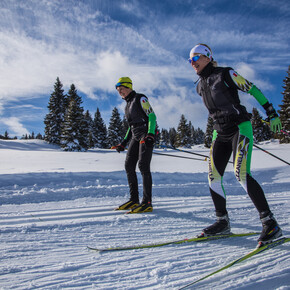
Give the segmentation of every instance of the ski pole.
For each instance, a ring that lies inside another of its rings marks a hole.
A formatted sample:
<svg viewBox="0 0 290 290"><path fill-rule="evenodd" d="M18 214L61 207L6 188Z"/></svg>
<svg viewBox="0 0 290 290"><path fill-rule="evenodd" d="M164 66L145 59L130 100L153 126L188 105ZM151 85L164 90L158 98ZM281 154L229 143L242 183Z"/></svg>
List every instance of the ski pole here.
<svg viewBox="0 0 290 290"><path fill-rule="evenodd" d="M290 165L290 163L273 154L264 149L260 147L255 144L253 144L253 146L259 149L275 158L287 164L288 165Z"/></svg>
<svg viewBox="0 0 290 290"><path fill-rule="evenodd" d="M284 130L281 129L281 132L288 136L290 136L288 132Z"/></svg>
<svg viewBox="0 0 290 290"><path fill-rule="evenodd" d="M171 154L160 153L156 152L153 151L153 154L160 155L162 155L172 157L182 158L186 159L197 160L202 161L207 161L206 157L204 160L203 159L193 158L183 156L179 156ZM116 149L117 146L113 146L109 149ZM126 150L127 149L123 150L126 151Z"/></svg>
<svg viewBox="0 0 290 290"><path fill-rule="evenodd" d="M171 149L182 152L195 155L207 158L209 158L209 156L198 153L188 151L176 148L177 147L172 147L164 145L159 145L162 147L166 148Z"/></svg>
<svg viewBox="0 0 290 290"><path fill-rule="evenodd" d="M167 148L182 152L186 153L200 156L205 157L205 161L210 157L199 153L192 152L185 150L179 149L174 147L170 147L163 145L166 149ZM229 161L229 163L234 163L231 161Z"/></svg>
<svg viewBox="0 0 290 290"><path fill-rule="evenodd" d="M153 150L153 154L160 155L162 155L172 157L182 158L187 159L196 160L203 161L207 161L206 157L205 159L191 158L192 157L179 156L171 154L162 153L154 152Z"/></svg>

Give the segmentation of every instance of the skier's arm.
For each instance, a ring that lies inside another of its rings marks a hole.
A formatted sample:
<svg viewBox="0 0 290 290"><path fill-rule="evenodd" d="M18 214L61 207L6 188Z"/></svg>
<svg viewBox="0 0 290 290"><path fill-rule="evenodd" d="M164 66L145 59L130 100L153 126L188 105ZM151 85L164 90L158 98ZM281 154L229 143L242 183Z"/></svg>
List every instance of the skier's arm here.
<svg viewBox="0 0 290 290"><path fill-rule="evenodd" d="M129 127L125 136L122 142L119 144L115 146L112 146L111 149L116 149L116 151L120 153L122 151L124 151L127 144L131 137L132 133L130 129L130 127Z"/></svg>
<svg viewBox="0 0 290 290"><path fill-rule="evenodd" d="M154 112L153 112L149 114L148 117L149 118L148 125L148 133L155 135L156 123L156 116Z"/></svg>
<svg viewBox="0 0 290 290"><path fill-rule="evenodd" d="M145 96L140 98L141 106L144 111L148 117L148 134L150 134L155 135L156 123L156 116L147 98Z"/></svg>
<svg viewBox="0 0 290 290"><path fill-rule="evenodd" d="M124 140L128 141L131 137L132 133L130 128L129 126L126 134L124 138Z"/></svg>
<svg viewBox="0 0 290 290"><path fill-rule="evenodd" d="M244 78L236 72L233 70L231 68L225 76L225 82L229 87L234 86L238 89L244 92L251 94L265 110L268 117L270 121L270 126L272 131L276 133L276 132L281 130L282 126L281 127L281 122L276 111L273 106L259 89L252 83L246 79Z"/></svg>

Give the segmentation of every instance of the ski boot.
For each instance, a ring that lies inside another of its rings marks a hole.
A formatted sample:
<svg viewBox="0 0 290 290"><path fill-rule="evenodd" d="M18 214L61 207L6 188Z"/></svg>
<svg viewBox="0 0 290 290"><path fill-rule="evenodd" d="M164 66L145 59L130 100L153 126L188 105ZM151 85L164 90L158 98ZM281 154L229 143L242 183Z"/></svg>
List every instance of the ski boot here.
<svg viewBox="0 0 290 290"><path fill-rule="evenodd" d="M152 212L153 210L153 208L151 202L142 202L141 204L131 209L132 210L126 213L130 214L141 213Z"/></svg>
<svg viewBox="0 0 290 290"><path fill-rule="evenodd" d="M219 217L217 216L216 222L210 226L202 230L204 231L199 235L198 234L199 239L201 237L205 237L219 235L227 235L231 234L230 228L230 224L228 215L226 213L226 215Z"/></svg>
<svg viewBox="0 0 290 290"><path fill-rule="evenodd" d="M262 223L263 228L260 236L258 240L258 247L260 247L266 244L270 243L276 239L282 236L282 231L274 217L272 213L267 213L263 212L260 214L260 218Z"/></svg>
<svg viewBox="0 0 290 290"><path fill-rule="evenodd" d="M126 202L118 207L114 209L117 210L126 210L134 208L138 206L139 205L139 201L134 201L128 200L130 201Z"/></svg>

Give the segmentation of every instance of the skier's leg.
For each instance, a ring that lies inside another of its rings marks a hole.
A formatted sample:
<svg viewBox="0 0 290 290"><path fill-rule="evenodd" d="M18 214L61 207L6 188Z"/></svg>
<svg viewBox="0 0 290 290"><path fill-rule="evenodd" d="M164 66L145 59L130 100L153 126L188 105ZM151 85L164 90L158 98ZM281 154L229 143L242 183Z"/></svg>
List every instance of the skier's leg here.
<svg viewBox="0 0 290 290"><path fill-rule="evenodd" d="M209 186L211 194L214 204L217 216L221 217L227 214L226 205L226 196L225 191L223 185L223 175L228 162L231 155L232 150L230 142L224 142L220 140L216 131L214 131L212 145L211 144L209 163L209 169L208 178Z"/></svg>
<svg viewBox="0 0 290 290"><path fill-rule="evenodd" d="M226 208L226 196L223 185L223 175L227 164L231 155L232 149L230 141L221 140L218 136L217 132L214 130L212 146L210 150L209 171L208 178L210 190L212 198L215 208L217 218L215 223L204 229L200 236L208 236L222 234L230 234L230 225L228 216Z"/></svg>
<svg viewBox="0 0 290 290"><path fill-rule="evenodd" d="M125 168L127 176L129 188L130 190L130 200L139 203L138 181L137 179L136 170L136 166L138 161L139 147L139 142L132 138L128 147L128 149L125 162Z"/></svg>
<svg viewBox="0 0 290 290"><path fill-rule="evenodd" d="M269 242L278 237L282 235L282 232L272 213L270 209L263 190L259 184L251 175L250 169L251 161L251 157L253 145L253 134L251 122L247 121L249 122L244 122L239 125L239 133L233 142L234 162L235 174L237 179L243 187L250 197L253 203L259 212L261 221L263 226L263 229L259 239L259 241L264 242Z"/></svg>
<svg viewBox="0 0 290 290"><path fill-rule="evenodd" d="M250 169L251 163L251 159L253 144L253 134L251 122L247 121L249 122L244 122L239 125L239 133L234 137L233 143L234 165L235 175L238 181L243 187L250 197L255 206L260 213L264 212L269 214L270 210L266 199L263 191L261 187L258 183L251 175Z"/></svg>
<svg viewBox="0 0 290 290"><path fill-rule="evenodd" d="M138 165L142 176L143 182L143 198L142 203L151 203L152 201L152 177L150 169L150 165L152 157L153 147L149 147L144 144L146 143L141 143L139 146L139 161Z"/></svg>

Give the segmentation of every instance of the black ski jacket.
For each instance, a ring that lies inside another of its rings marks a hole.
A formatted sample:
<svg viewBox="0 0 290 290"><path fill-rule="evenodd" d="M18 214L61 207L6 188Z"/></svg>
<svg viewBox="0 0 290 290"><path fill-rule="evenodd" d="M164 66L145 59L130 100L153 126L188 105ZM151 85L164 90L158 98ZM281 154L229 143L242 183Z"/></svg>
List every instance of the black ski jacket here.
<svg viewBox="0 0 290 290"><path fill-rule="evenodd" d="M197 92L203 99L203 101L209 112L210 116L214 122L214 129L220 132L231 132L237 130L237 125L245 121L251 120L247 112L245 107L241 105L238 93L238 88L233 82L228 72L233 68L226 67L214 67L210 62L202 71L199 75L200 76L200 80L197 86Z"/></svg>
<svg viewBox="0 0 290 290"><path fill-rule="evenodd" d="M145 95L136 93L137 92L133 91L125 98L126 102L125 112L125 116L129 124L133 137L137 140L139 140L147 134L148 128L148 117L141 106L140 102L140 98L142 97L146 97Z"/></svg>

